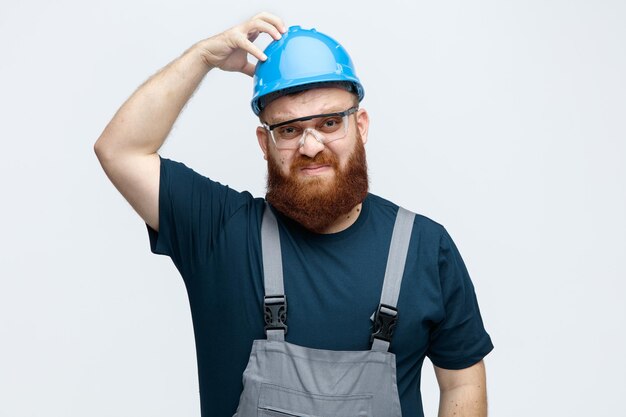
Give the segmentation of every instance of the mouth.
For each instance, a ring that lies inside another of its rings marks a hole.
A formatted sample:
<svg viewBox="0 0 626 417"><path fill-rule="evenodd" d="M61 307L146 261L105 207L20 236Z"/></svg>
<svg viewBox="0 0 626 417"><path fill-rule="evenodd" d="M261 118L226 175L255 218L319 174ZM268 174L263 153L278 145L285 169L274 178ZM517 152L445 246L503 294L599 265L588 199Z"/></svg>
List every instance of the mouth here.
<svg viewBox="0 0 626 417"><path fill-rule="evenodd" d="M314 164L307 166L300 169L301 173L305 175L318 175L326 172L332 169L331 165L327 164Z"/></svg>

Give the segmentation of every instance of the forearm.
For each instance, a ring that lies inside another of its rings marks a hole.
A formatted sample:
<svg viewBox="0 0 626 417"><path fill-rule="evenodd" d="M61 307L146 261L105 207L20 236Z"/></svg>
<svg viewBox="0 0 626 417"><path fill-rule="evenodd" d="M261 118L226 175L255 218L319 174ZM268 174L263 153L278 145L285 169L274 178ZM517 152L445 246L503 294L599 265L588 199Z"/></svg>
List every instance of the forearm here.
<svg viewBox="0 0 626 417"><path fill-rule="evenodd" d="M478 385L462 385L449 390L441 391L438 417L487 417L487 403L486 390L484 384L482 386Z"/></svg>
<svg viewBox="0 0 626 417"><path fill-rule="evenodd" d="M110 155L129 153L151 154L157 152L164 142L181 111L210 68L199 52L196 44L143 83L120 108L101 134L95 145L96 153Z"/></svg>

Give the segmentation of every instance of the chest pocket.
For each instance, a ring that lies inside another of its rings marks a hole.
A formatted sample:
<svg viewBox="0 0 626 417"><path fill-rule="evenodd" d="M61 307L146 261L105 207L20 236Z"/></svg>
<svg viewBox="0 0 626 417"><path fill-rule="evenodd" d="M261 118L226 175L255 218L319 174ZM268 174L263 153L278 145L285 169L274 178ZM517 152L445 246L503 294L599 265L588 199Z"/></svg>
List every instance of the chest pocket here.
<svg viewBox="0 0 626 417"><path fill-rule="evenodd" d="M303 392L271 384L261 384L258 407L258 416L269 417L362 417L371 416L371 403L373 396L368 394L350 395L320 395Z"/></svg>

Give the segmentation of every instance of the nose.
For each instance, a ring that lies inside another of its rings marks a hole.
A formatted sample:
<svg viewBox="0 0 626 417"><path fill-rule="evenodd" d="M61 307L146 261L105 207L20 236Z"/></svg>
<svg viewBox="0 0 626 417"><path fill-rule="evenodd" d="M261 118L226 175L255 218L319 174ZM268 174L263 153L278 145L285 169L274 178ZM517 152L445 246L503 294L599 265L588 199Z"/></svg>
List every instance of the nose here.
<svg viewBox="0 0 626 417"><path fill-rule="evenodd" d="M299 153L307 156L311 158L315 157L319 152L323 151L325 146L323 142L323 137L321 137L319 133L314 130L310 129L306 129L303 133L300 143Z"/></svg>

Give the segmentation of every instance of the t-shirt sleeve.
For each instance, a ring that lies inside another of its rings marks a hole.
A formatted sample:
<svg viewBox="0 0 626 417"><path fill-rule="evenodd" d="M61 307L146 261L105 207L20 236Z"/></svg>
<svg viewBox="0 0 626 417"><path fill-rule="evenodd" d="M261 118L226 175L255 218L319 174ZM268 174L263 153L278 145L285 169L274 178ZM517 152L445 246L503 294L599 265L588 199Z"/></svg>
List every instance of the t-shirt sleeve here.
<svg viewBox="0 0 626 417"><path fill-rule="evenodd" d="M150 243L150 248L153 253L169 256L185 278L198 263L208 259L223 225L238 208L252 200L252 196L248 192L241 193L201 175L182 163L160 157L159 212L159 232L156 231L146 224Z"/></svg>
<svg viewBox="0 0 626 417"><path fill-rule="evenodd" d="M440 239L438 265L441 295L441 301L444 311L443 319L434 326L431 332L429 346L426 353L434 365L447 369L464 369L478 362L494 348L489 336L484 327L473 285L465 265L457 248L450 236L444 229Z"/></svg>

